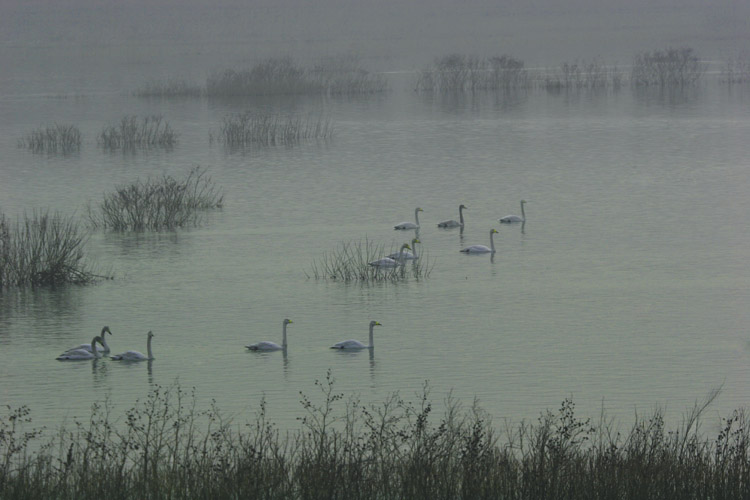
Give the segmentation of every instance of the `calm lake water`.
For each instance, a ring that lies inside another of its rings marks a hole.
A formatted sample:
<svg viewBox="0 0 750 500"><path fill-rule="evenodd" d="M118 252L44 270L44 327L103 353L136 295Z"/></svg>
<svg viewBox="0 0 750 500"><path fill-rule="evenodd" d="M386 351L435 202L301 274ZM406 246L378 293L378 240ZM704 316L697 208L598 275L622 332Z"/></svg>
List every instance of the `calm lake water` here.
<svg viewBox="0 0 750 500"><path fill-rule="evenodd" d="M201 406L211 399L241 421L251 417L265 395L271 416L283 426L296 427L300 393L317 394L313 382L332 370L337 390L376 403L395 390L410 399L428 380L435 401L451 392L468 405L475 398L497 419L533 419L544 409L556 409L563 398L572 397L581 416L597 416L601 407L625 423L660 404L677 420L685 409L719 385L724 389L711 410L714 417L746 405L750 396L750 227L750 87L725 87L712 80L691 89L602 92L435 95L412 93L414 74L382 57L392 91L367 97L218 101L204 99L148 100L128 95L147 80L177 74L142 54L116 69L87 65L83 51L62 62L56 48L13 48L3 58L19 71L2 73L0 103L0 210L11 217L42 208L78 216L117 185L164 174L180 176L199 164L225 192L225 205L198 228L174 232L131 234L93 232L87 247L91 259L117 277L94 286L4 291L0 297L0 404L30 406L37 424L56 428L62 420L88 416L91 405L109 397L118 411L129 407L156 385L194 387ZM428 278L393 284L348 284L307 278L313 262L343 243L367 239L390 248L411 240L413 232L395 232L392 225L412 218L416 206L422 207L420 238L433 268ZM226 114L260 108L305 115L329 115L337 133L331 141L232 152L208 141ZM127 114L143 115L161 113L180 135L175 149L107 153L96 145L95 134ZM89 340L105 325L110 326L112 352L146 348L146 331L154 331L154 363L129 365L110 361L66 363L53 359L64 349ZM31 130L54 122L76 124L85 136L81 153L69 156L33 154L16 146L17 140ZM378 319L374 352L341 353L327 347L348 337L367 341L367 324ZM288 353L250 353L243 346L262 339L280 342L282 319L291 318ZM469 244L488 244L490 228L497 228L497 255L467 256L458 251ZM528 200L526 225L500 225L497 218L518 211L521 198ZM465 230L440 230L437 221L457 217L460 203L467 205Z"/></svg>

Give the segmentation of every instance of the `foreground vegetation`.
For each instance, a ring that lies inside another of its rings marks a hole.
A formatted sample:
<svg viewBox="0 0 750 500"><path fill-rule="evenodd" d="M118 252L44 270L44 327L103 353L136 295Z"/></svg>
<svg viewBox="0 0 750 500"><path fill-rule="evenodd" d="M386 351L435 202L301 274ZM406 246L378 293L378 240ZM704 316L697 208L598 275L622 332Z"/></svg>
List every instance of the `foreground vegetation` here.
<svg viewBox="0 0 750 500"><path fill-rule="evenodd" d="M696 405L676 428L667 429L661 410L645 419L638 417L628 432L622 434L604 415L594 422L576 416L574 403L566 398L556 412L545 411L534 423L506 424L500 432L476 402L467 408L448 395L442 408L433 408L427 385L415 403L394 393L378 404L362 404L355 395L347 399L335 390L330 370L324 381L315 381L320 393L312 399L301 392L300 427L295 431L282 432L267 419L265 402L261 401L254 420L242 425L226 417L213 405L206 411L197 411L195 398L178 387L158 387L119 418L113 417L110 403L95 404L87 421L76 421L72 429L62 429L52 438L43 438L42 430L32 428L28 408L10 408L0 420L0 498L153 499L161 498L396 499L580 499L634 499L747 498L750 494L750 468L748 419L740 410L721 421L721 429L713 439L703 437L699 430L700 417L710 401Z"/></svg>
<svg viewBox="0 0 750 500"><path fill-rule="evenodd" d="M96 274L87 260L84 249L87 238L86 233L74 219L56 213L42 212L35 212L31 215L25 214L14 222L8 219L4 214L0 213L0 289L12 286L73 284L87 284L103 277Z"/></svg>
<svg viewBox="0 0 750 500"><path fill-rule="evenodd" d="M18 141L18 146L29 150L36 153L61 153L66 154L76 152L80 150L82 141L82 136L79 128L70 124L55 124L38 128L30 132L24 137Z"/></svg>
<svg viewBox="0 0 750 500"><path fill-rule="evenodd" d="M157 178L150 178L145 181L137 180L130 184L117 187L114 192L106 193L103 200L95 207L89 204L88 209L88 218L93 228L110 229L120 231L171 230L182 227L200 224L201 214L206 210L223 207L222 189L215 184L202 168L194 166L184 178L177 178L167 175Z"/></svg>

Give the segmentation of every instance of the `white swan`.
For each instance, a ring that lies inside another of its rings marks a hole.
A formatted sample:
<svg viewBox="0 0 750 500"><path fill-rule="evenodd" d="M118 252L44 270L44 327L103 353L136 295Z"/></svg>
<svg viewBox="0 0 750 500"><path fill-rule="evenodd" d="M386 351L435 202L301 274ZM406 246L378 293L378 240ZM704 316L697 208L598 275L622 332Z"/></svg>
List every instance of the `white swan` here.
<svg viewBox="0 0 750 500"><path fill-rule="evenodd" d="M273 342L267 341L263 341L255 344L247 345L246 348L250 350L257 351L266 351L285 350L287 347L287 325L293 323L291 319L283 319L283 336L282 345Z"/></svg>
<svg viewBox="0 0 750 500"><path fill-rule="evenodd" d="M459 215L460 221L452 220L453 219L440 222L437 225L437 227L442 228L464 227L463 209L467 209L469 208L462 204L459 207Z"/></svg>
<svg viewBox="0 0 750 500"><path fill-rule="evenodd" d="M104 326L101 331L100 335L101 339L101 345L97 346L97 350L103 353L110 353L110 348L107 343L105 334L107 333L112 334L108 326ZM92 344L81 344L66 350L65 353L77 350L84 350L92 352L91 348Z"/></svg>
<svg viewBox="0 0 750 500"><path fill-rule="evenodd" d="M387 256L388 258L396 260L402 258L405 260L416 260L420 257L416 251L416 244L418 243L422 244L418 238L413 238L411 243L412 245L412 249L414 253L407 251L403 251L403 255L400 257L401 251L392 253Z"/></svg>
<svg viewBox="0 0 750 500"><path fill-rule="evenodd" d="M368 265L378 268L394 268L405 263L404 251L407 249L411 251L411 247L408 244L404 243L401 247L396 259L389 257L385 257L368 263Z"/></svg>
<svg viewBox="0 0 750 500"><path fill-rule="evenodd" d="M55 359L63 361L68 360L86 360L97 359L101 357L101 352L98 348L94 350L74 349L63 353ZM96 336L92 339L91 346L96 346L97 343L102 343L103 340L101 336Z"/></svg>
<svg viewBox="0 0 750 500"><path fill-rule="evenodd" d="M493 235L499 232L494 228L490 230L490 240L491 248L483 245L473 245L465 248L459 251L466 253L495 253L496 251L495 249Z"/></svg>
<svg viewBox="0 0 750 500"><path fill-rule="evenodd" d="M500 218L498 222L505 223L510 223L525 222L525 216L524 205L528 202L525 200L520 200L521 212L522 216L514 215L510 215Z"/></svg>
<svg viewBox="0 0 750 500"><path fill-rule="evenodd" d="M147 356L138 351L130 350L123 353L111 356L111 360L136 361L153 360L154 358L151 345L154 334L150 330L147 335L148 335L147 346Z"/></svg>
<svg viewBox="0 0 750 500"><path fill-rule="evenodd" d="M373 330L375 326L382 326L379 322L372 320L369 325L369 345L366 345L356 340L348 340L336 343L336 344L330 347L333 349L370 349L374 347L373 336Z"/></svg>
<svg viewBox="0 0 750 500"><path fill-rule="evenodd" d="M415 223L409 222L403 222L394 226L394 229L399 230L419 229L419 224L418 213L424 210L418 207L415 210Z"/></svg>

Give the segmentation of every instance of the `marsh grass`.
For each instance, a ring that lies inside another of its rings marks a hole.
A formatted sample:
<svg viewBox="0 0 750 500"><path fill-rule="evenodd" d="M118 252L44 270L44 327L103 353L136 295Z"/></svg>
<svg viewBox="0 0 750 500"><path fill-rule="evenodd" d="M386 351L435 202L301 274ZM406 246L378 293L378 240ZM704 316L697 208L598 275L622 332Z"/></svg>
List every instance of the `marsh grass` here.
<svg viewBox="0 0 750 500"><path fill-rule="evenodd" d="M207 79L205 93L208 97L221 98L243 96L289 95L311 95L315 94L332 95L363 94L387 91L387 81L384 76L372 73L364 69L356 56L341 56L321 59L311 67L298 66L290 57L265 59L248 70L229 69L211 74Z"/></svg>
<svg viewBox="0 0 750 500"><path fill-rule="evenodd" d="M169 230L200 224L202 212L223 207L223 190L217 186L201 167L193 167L184 178L177 178L167 175L142 181L138 180L130 184L116 187L114 192L106 193L102 201L95 207L88 205L88 218L93 228L111 229L117 231Z"/></svg>
<svg viewBox="0 0 750 500"><path fill-rule="evenodd" d="M483 58L458 54L451 54L435 59L432 65L419 72L415 86L416 91L465 91L488 90L507 90L529 88L532 82L522 60L505 55L497 57Z"/></svg>
<svg viewBox="0 0 750 500"><path fill-rule="evenodd" d="M141 87L135 90L133 94L138 97L174 98L185 97L201 97L204 93L203 88L199 85L193 84L181 79L168 79L166 80L152 80L146 83Z"/></svg>
<svg viewBox="0 0 750 500"><path fill-rule="evenodd" d="M608 66L601 60L595 59L593 60L584 60L564 63L558 68L545 75L542 84L543 88L549 91L572 90L584 90L607 89L618 90L623 86L624 76L616 65Z"/></svg>
<svg viewBox="0 0 750 500"><path fill-rule="evenodd" d="M578 417L573 400L565 399L556 411L543 411L536 420L497 426L476 401L466 406L449 394L439 406L433 403L427 383L411 401L394 392L378 403L363 404L355 394L348 397L335 389L335 381L329 369L324 380L317 380L312 397L300 391L300 410L297 429L282 432L267 416L265 401L261 400L254 418L246 423L235 422L211 403L206 410L198 410L195 394L183 391L179 386L157 387L120 417L114 418L110 401L93 404L90 417L46 439L33 425L28 407L10 408L0 419L0 498L151 498L406 499L623 499L749 498L750 492L750 437L747 416L740 409L721 421L715 438L704 437L700 423L711 397L686 412L681 423L668 429L662 409L645 418L637 416L630 430L623 430L603 413L596 419Z"/></svg>
<svg viewBox="0 0 750 500"><path fill-rule="evenodd" d="M0 289L12 286L26 286L71 284L88 284L107 276L98 275L87 261L85 250L88 235L73 218L47 212L35 212L31 215L25 214L14 222L8 219L4 214L0 214Z"/></svg>
<svg viewBox="0 0 750 500"><path fill-rule="evenodd" d="M166 120L160 115L147 116L141 119L133 115L123 117L118 125L111 125L104 127L97 138L98 144L106 150L130 149L159 147L166 148L172 148L177 143L177 135Z"/></svg>
<svg viewBox="0 0 750 500"><path fill-rule="evenodd" d="M253 112L225 115L218 134L211 134L209 138L211 143L215 141L229 147L296 145L303 141L320 139L327 140L333 138L334 130L330 119L319 116L315 117L311 115L306 118L299 116L283 116L279 114Z"/></svg>
<svg viewBox="0 0 750 500"><path fill-rule="evenodd" d="M720 72L719 79L722 83L730 84L739 84L750 83L750 58L744 56L729 59L722 68Z"/></svg>
<svg viewBox="0 0 750 500"><path fill-rule="evenodd" d="M27 149L36 153L59 153L66 154L80 151L82 140L82 136L80 131L76 126L69 124L56 124L41 127L30 132L24 137L18 141L18 147Z"/></svg>
<svg viewBox="0 0 750 500"><path fill-rule="evenodd" d="M400 282L412 279L420 280L429 277L434 266L426 252L419 252L419 259L405 261L405 265L394 268L378 268L368 264L398 250L393 247L387 252L383 244L378 244L365 238L365 240L342 242L331 252L324 253L321 258L313 261L309 270L304 273L308 278L347 282Z"/></svg>
<svg viewBox="0 0 750 500"><path fill-rule="evenodd" d="M641 52L635 56L631 72L631 85L638 86L678 87L698 84L706 71L708 65L701 61L692 48L686 47L679 48L669 48L665 50L656 50L652 52Z"/></svg>

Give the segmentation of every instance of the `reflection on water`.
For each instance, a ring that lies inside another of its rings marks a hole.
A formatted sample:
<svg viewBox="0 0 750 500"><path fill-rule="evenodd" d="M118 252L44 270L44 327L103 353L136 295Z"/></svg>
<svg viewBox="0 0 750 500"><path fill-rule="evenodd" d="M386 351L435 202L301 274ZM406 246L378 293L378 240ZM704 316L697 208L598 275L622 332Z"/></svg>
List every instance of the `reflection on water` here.
<svg viewBox="0 0 750 500"><path fill-rule="evenodd" d="M58 286L50 287L0 290L0 339L20 318L30 320L25 328L37 334L43 334L51 328L65 328L71 325L77 325L80 320L81 310L85 301L86 287L76 286Z"/></svg>

